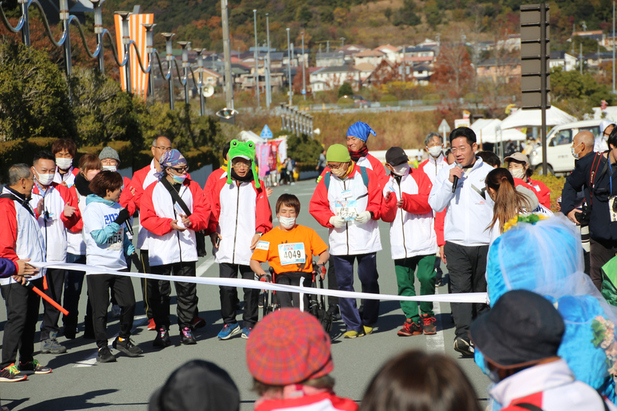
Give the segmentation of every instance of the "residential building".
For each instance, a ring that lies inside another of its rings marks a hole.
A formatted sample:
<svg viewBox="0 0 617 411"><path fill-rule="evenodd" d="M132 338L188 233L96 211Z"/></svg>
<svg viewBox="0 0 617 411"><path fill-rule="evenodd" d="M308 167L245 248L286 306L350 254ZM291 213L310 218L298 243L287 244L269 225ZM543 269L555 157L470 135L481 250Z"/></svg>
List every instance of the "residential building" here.
<svg viewBox="0 0 617 411"><path fill-rule="evenodd" d="M476 71L478 77L491 78L495 83L499 80L503 80L506 82L510 82L512 78L519 77L521 76L521 63L520 59L510 58L502 58L498 59L490 58L478 63Z"/></svg>
<svg viewBox="0 0 617 411"><path fill-rule="evenodd" d="M354 65L358 65L362 63L366 63L370 64L374 66L378 66L381 62L381 61L385 59L386 55L382 52L377 50L364 50L354 56Z"/></svg>
<svg viewBox="0 0 617 411"><path fill-rule="evenodd" d="M551 51L549 65L552 70L552 68L561 67L565 71L569 71L576 70L578 66L578 58L572 54L561 51Z"/></svg>
<svg viewBox="0 0 617 411"><path fill-rule="evenodd" d="M358 87L361 83L361 72L353 67L345 65L346 66L325 67L310 73L310 83L313 92L336 89L346 82L350 83L354 87Z"/></svg>

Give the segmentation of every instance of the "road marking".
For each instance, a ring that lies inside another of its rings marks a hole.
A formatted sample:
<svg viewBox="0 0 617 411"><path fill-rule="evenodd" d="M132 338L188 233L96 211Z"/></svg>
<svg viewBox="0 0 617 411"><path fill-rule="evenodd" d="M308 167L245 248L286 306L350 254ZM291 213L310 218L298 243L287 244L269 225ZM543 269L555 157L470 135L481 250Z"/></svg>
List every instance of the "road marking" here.
<svg viewBox="0 0 617 411"><path fill-rule="evenodd" d="M437 333L433 335L427 335L426 343L427 347L427 351L432 352L445 353L445 346L444 335L440 314L441 314L440 303L435 301L433 304L433 309L435 316L437 320L436 323ZM440 294L438 287L436 290L436 294Z"/></svg>
<svg viewBox="0 0 617 411"><path fill-rule="evenodd" d="M90 355L87 359L76 362L73 366L73 368L90 367L96 365L97 361L98 349L94 353ZM134 317L133 328L141 326L147 323L147 319L145 315ZM112 350L112 344L114 340L119 336L117 332L115 335L108 339L108 347Z"/></svg>
<svg viewBox="0 0 617 411"><path fill-rule="evenodd" d="M202 277L210 267L214 264L215 260L214 257L209 257L201 264L197 267L196 274L197 276Z"/></svg>

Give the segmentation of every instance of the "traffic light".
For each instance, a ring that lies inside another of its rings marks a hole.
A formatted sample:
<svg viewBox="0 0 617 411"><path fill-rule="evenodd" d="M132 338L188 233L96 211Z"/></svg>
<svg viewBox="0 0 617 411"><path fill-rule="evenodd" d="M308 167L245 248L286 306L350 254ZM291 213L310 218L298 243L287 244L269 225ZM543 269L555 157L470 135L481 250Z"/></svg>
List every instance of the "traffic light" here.
<svg viewBox="0 0 617 411"><path fill-rule="evenodd" d="M549 68L550 58L549 25L549 4L541 3L542 4L521 5L520 9L521 37L521 75L522 109L528 109L551 108L548 99L548 93L550 89L550 72Z"/></svg>

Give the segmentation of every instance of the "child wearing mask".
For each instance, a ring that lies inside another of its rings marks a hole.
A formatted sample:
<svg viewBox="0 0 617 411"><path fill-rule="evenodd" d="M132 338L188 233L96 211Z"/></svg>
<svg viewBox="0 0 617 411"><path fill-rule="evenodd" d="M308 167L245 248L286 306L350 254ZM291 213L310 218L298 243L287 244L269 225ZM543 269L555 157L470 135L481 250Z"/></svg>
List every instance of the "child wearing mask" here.
<svg viewBox="0 0 617 411"><path fill-rule="evenodd" d="M300 211L300 201L294 194L283 194L278 199L276 205L276 214L280 225L263 235L257 245L250 262L251 269L259 275L267 275L260 264L265 261L274 269L275 275L274 281L279 284L294 285L299 286L301 280L304 276L304 286L308 287L312 280L310 276L313 270L312 256L319 256L317 266L324 266L329 258L328 247L315 231L309 227L298 225L296 219ZM281 307L300 307L296 294L277 291L276 295ZM326 273L321 273L323 279Z"/></svg>

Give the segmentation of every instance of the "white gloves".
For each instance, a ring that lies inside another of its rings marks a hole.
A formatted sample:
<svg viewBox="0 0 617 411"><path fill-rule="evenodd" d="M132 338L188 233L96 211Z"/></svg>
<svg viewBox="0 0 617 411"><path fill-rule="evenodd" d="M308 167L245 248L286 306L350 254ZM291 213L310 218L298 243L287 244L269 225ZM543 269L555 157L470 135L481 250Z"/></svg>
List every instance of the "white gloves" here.
<svg viewBox="0 0 617 411"><path fill-rule="evenodd" d="M336 228L340 228L344 226L345 226L345 219L339 216L332 216L331 218L330 216L329 223L331 224Z"/></svg>
<svg viewBox="0 0 617 411"><path fill-rule="evenodd" d="M360 213L359 213L355 219L356 222L360 224L364 224L368 222L371 218L371 214L370 211L364 211Z"/></svg>

